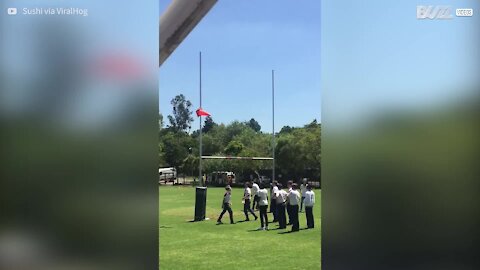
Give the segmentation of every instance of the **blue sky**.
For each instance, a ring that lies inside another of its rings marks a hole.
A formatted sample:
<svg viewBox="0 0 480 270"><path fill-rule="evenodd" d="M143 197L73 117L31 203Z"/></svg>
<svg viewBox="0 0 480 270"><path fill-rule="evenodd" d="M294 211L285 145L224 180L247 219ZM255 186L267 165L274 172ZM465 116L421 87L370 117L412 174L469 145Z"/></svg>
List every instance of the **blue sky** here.
<svg viewBox="0 0 480 270"><path fill-rule="evenodd" d="M397 111L428 110L452 104L478 90L479 74L478 59L480 34L478 30L480 24L479 15L480 0L381 0L359 1L336 0L322 2L322 76L322 116L324 125L343 123L348 125L373 118L391 110ZM455 8L474 8L474 17L455 17L450 20L416 20L416 5L450 5L455 15Z"/></svg>
<svg viewBox="0 0 480 270"><path fill-rule="evenodd" d="M478 29L480 0L377 0L363 1L341 0L330 1L308 0L300 1L288 0L224 1L218 3L169 58L160 69L159 107L163 114L171 114L170 99L178 93L184 93L194 104L195 109L198 105L198 51L203 51L203 85L204 109L212 113L215 121L227 123L236 120L247 120L253 117L260 122L263 131L271 132L270 71L276 69L276 117L275 126L277 131L284 125L301 126L321 116L323 125L343 123L347 125L374 118L390 111L422 111L450 105L472 94L478 87L480 69L477 61L480 56L480 33ZM454 13L456 8L474 8L474 16L467 18L454 17L450 20L416 20L416 5L450 5ZM160 0L160 13L166 8L170 1ZM197 121L193 127L198 128Z"/></svg>
<svg viewBox="0 0 480 270"><path fill-rule="evenodd" d="M234 120L246 121L253 117L259 122L264 132L272 132L271 115L271 69L275 70L276 111L275 128L277 132L283 125L302 126L316 119L320 121L321 114L320 67L320 1L314 0L303 1L283 0L263 0L261 1L219 1L161 67L159 73L159 110L165 115L171 114L170 100L177 94L182 93L193 103L193 110L199 106L198 81L198 53L202 50L203 66L203 108L211 113L216 122L229 123ZM170 1L160 0L160 13L164 12ZM196 118L192 128L197 129L199 124Z"/></svg>

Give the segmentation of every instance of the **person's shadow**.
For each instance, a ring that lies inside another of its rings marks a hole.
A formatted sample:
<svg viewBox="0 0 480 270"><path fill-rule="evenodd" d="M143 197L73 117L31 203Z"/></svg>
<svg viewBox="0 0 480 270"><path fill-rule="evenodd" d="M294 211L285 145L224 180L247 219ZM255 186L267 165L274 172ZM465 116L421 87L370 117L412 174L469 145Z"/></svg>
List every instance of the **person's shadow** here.
<svg viewBox="0 0 480 270"><path fill-rule="evenodd" d="M265 230L257 229L253 229L251 230L247 230L247 232L262 232Z"/></svg>
<svg viewBox="0 0 480 270"><path fill-rule="evenodd" d="M288 234L297 232L299 231L286 231L282 232L277 233L279 234Z"/></svg>
<svg viewBox="0 0 480 270"><path fill-rule="evenodd" d="M294 233L298 232L302 230L307 230L310 228L301 228L297 231L288 231L277 233L279 234L283 234Z"/></svg>

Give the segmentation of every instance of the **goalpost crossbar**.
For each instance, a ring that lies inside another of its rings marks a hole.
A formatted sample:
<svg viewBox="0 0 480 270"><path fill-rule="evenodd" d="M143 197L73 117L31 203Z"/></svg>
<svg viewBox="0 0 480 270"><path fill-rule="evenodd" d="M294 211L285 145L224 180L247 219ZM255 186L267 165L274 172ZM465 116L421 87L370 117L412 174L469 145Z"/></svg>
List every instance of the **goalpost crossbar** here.
<svg viewBox="0 0 480 270"><path fill-rule="evenodd" d="M200 158L205 159L219 159L236 160L273 160L273 158L269 157L246 157L228 156L203 156Z"/></svg>

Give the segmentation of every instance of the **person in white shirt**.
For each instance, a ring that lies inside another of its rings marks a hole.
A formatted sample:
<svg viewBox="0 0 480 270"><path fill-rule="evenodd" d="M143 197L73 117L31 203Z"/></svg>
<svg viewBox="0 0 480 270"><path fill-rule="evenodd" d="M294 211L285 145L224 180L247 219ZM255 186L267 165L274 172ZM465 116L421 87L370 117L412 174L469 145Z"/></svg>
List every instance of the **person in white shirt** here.
<svg viewBox="0 0 480 270"><path fill-rule="evenodd" d="M217 224L222 224L222 222L221 220L224 214L228 211L230 219L230 223L233 224L234 224L233 217L233 212L231 208L231 189L230 185L227 185L225 189L226 189L222 203L223 210L220 215L217 221Z"/></svg>
<svg viewBox="0 0 480 270"><path fill-rule="evenodd" d="M249 211L254 217L256 221L258 217L255 215L254 211L250 208L251 194L251 186L250 182L246 182L244 186L244 194L243 198L244 208L244 212L246 217L245 221L249 221L250 220L248 215Z"/></svg>
<svg viewBox="0 0 480 270"><path fill-rule="evenodd" d="M291 216L290 216L292 224L292 228L291 230L292 232L299 231L299 220L298 214L300 199L300 194L297 189L297 184L293 184L292 186L292 190L290 191L288 195L288 199L291 209Z"/></svg>
<svg viewBox="0 0 480 270"><path fill-rule="evenodd" d="M270 203L270 211L273 215L273 219L274 218L272 222L278 222L278 218L276 208L276 195L278 192L278 183L277 181L273 181L272 184L271 196Z"/></svg>
<svg viewBox="0 0 480 270"><path fill-rule="evenodd" d="M256 179L254 182L252 186L252 190L253 202L252 209L257 209L258 211L258 196L257 194L260 189Z"/></svg>
<svg viewBox="0 0 480 270"><path fill-rule="evenodd" d="M300 207L300 212L303 212L303 206L305 198L305 194L307 190L307 184L308 186L306 178L304 178L302 183L300 187L301 197L302 195Z"/></svg>
<svg viewBox="0 0 480 270"><path fill-rule="evenodd" d="M258 230L268 230L268 217L267 213L268 203L268 192L265 188L265 186L262 182L260 185L260 189L257 194L259 199L258 198L258 203L260 211L260 216L261 226Z"/></svg>
<svg viewBox="0 0 480 270"><path fill-rule="evenodd" d="M288 200L287 199L286 205L286 209L288 216L288 221L287 225L292 225L291 210L291 206ZM291 180L287 182L287 186L288 190L287 193L289 194L292 190L293 180L292 182Z"/></svg>
<svg viewBox="0 0 480 270"><path fill-rule="evenodd" d="M277 186L276 201L276 205L277 217L279 224L279 229L285 229L286 227L286 221L285 204L287 200L287 195L288 195L286 191L282 189L282 184L278 182Z"/></svg>
<svg viewBox="0 0 480 270"><path fill-rule="evenodd" d="M312 188L309 184L307 187L307 190L305 194L305 209L307 224L307 228L314 228L313 205L314 207L315 201L315 194L312 190Z"/></svg>

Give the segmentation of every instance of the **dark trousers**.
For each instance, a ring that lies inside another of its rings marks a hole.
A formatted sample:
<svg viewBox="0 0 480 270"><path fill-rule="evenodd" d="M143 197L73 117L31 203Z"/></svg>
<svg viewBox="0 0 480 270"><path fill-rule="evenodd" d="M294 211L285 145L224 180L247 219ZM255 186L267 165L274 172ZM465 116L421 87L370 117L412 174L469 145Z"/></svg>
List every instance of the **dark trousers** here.
<svg viewBox="0 0 480 270"><path fill-rule="evenodd" d="M223 208L223 210L220 215L217 221L220 222L221 222L221 220L224 214L228 211L230 219L230 223L234 223L233 218L233 213L231 208L229 204L228 203L224 203Z"/></svg>
<svg viewBox="0 0 480 270"><path fill-rule="evenodd" d="M255 195L253 201L252 209L255 209L256 204L257 206L257 210L258 208L258 199L259 199L258 195Z"/></svg>
<svg viewBox="0 0 480 270"><path fill-rule="evenodd" d="M265 227L268 226L268 218L267 211L268 205L261 205L260 207L259 205L260 211L260 213L261 227Z"/></svg>
<svg viewBox="0 0 480 270"><path fill-rule="evenodd" d="M309 228L314 228L314 222L313 211L313 207L306 206L305 209L306 214L307 226Z"/></svg>
<svg viewBox="0 0 480 270"><path fill-rule="evenodd" d="M285 208L285 204L286 203L276 204L277 216L279 224L279 229L285 229L286 227L286 215Z"/></svg>
<svg viewBox="0 0 480 270"><path fill-rule="evenodd" d="M292 206L289 204L287 204L286 207L286 211L288 215L288 224L292 224L292 210L291 212Z"/></svg>
<svg viewBox="0 0 480 270"><path fill-rule="evenodd" d="M297 205L291 205L291 215L292 227L292 231L299 231L299 215L298 217L299 206Z"/></svg>
<svg viewBox="0 0 480 270"><path fill-rule="evenodd" d="M301 201L300 211L304 210L303 209L303 205L305 198L306 197L302 196Z"/></svg>
<svg viewBox="0 0 480 270"><path fill-rule="evenodd" d="M250 220L249 219L248 213L250 212L254 217L254 218L258 218L257 217L254 212L250 207L250 200L248 199L246 199L244 203L244 211L246 218L246 220Z"/></svg>
<svg viewBox="0 0 480 270"><path fill-rule="evenodd" d="M276 201L277 200L273 199L271 201L270 209L273 215L274 220L271 222L275 222L278 221L277 206Z"/></svg>

